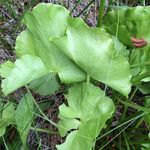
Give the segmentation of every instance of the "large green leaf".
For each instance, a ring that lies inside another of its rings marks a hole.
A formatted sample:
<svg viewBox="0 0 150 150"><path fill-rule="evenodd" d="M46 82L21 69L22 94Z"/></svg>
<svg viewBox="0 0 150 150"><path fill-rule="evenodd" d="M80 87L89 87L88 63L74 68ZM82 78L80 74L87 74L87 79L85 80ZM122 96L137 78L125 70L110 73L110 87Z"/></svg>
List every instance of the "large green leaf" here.
<svg viewBox="0 0 150 150"><path fill-rule="evenodd" d="M58 150L75 150L79 149L86 150L91 150L93 146L94 142L94 140L98 135L99 133L105 126L106 121L110 118L111 118L115 108L113 103L111 99L105 96L104 91L101 90L93 85L89 83L83 83L81 84L76 84L70 88L68 93L66 96L68 104L69 105L64 104L60 106L59 111L60 111L59 116L61 120L59 122L59 130L61 135L64 136L67 134L67 131L73 131L67 136L66 141L66 142L60 145L57 145Z"/></svg>
<svg viewBox="0 0 150 150"><path fill-rule="evenodd" d="M131 55L130 60L131 66L133 70L133 76L137 76L142 74L145 73L149 72L150 68L150 62L149 64L150 56L150 30L147 29L149 29L150 19L150 7L143 7L139 6L137 7L129 7L125 9L119 10L114 10L108 13L105 18L104 20L105 28L110 34L115 35L116 35L116 31L118 30L118 37L120 41L126 45L131 48L133 48L133 45L131 41L131 37L142 38L144 38L148 43L149 44L145 47L143 48L137 48L133 50ZM143 80L141 77L141 80L148 81L150 81L149 75L147 76L143 76Z"/></svg>
<svg viewBox="0 0 150 150"><path fill-rule="evenodd" d="M50 41L56 44L65 54L73 60L88 74L93 78L106 84L115 89L126 96L127 96L130 91L131 85L130 79L131 79L130 67L126 56L125 51L127 51L123 45L115 38L112 39L110 35L109 35L103 30L98 28L96 29L86 27L82 27L82 29L76 28L68 28L66 32L66 35L58 38L54 38Z"/></svg>
<svg viewBox="0 0 150 150"><path fill-rule="evenodd" d="M74 19L70 17L69 12L63 7L58 5L48 4L41 3L35 7L31 13L30 12L26 13L25 17L24 18L24 22L27 26L29 28L25 31L23 31L17 39L16 46L16 52L18 56L20 56L26 54L35 55L40 57L45 64L49 71L56 73L58 73L59 76L61 81L66 83L79 82L85 80L86 76L83 70L78 67L71 59L66 56L53 44L49 42L49 38L54 37L60 36L64 34L67 27L68 26L75 26L79 25L81 26L85 26L85 23L79 19Z"/></svg>
<svg viewBox="0 0 150 150"><path fill-rule="evenodd" d="M6 95L10 93L20 87L25 85L35 79L41 77L47 73L52 72L59 75L61 81L67 83L78 82L86 80L86 73L78 66L68 57L61 52L55 45L49 42L49 38L56 36L60 36L64 34L67 26L72 26L76 27L78 26L82 27L87 25L79 18L76 19L72 18L67 10L63 7L58 5L48 4L41 3L35 7L31 13L29 12L25 14L24 21L28 28L19 35L16 41L16 53L19 58L14 64L10 62L5 63L0 69L0 73L2 77L6 78L2 83L2 87L3 91Z"/></svg>
<svg viewBox="0 0 150 150"><path fill-rule="evenodd" d="M25 55L20 58L21 59L16 60L16 61L11 71L7 69L7 65L5 65L7 73L7 74L6 78L2 81L2 89L5 94L6 95L12 92L20 87L25 85L32 81L33 80L39 78L44 75L48 73L48 72L40 58L36 56L26 55ZM5 70L4 68L3 70Z"/></svg>
<svg viewBox="0 0 150 150"><path fill-rule="evenodd" d="M26 143L27 137L28 136L31 125L33 118L34 104L33 100L34 101L32 96L30 95L32 94L26 94L21 100L18 105L15 113L15 117L17 128L19 131L22 142L24 146L25 147L26 147Z"/></svg>
<svg viewBox="0 0 150 150"><path fill-rule="evenodd" d="M46 75L41 77L41 78L33 80L28 86L28 87L41 95L45 96L50 95L57 91L59 87L58 82L57 84L56 76L53 74L48 74Z"/></svg>
<svg viewBox="0 0 150 150"><path fill-rule="evenodd" d="M21 59L25 55L29 55L32 57L37 57L41 59L41 63L43 62L48 72L53 72L58 74L62 82L69 83L80 82L86 80L86 73L96 80L103 82L126 96L127 96L130 91L131 84L130 83L130 78L131 78L128 61L126 57L121 49L124 48L119 41L113 39L101 29L96 29L88 28L86 24L79 18L75 19L70 16L68 11L64 7L57 5L49 4L45 4L43 3L38 5L34 8L32 12L27 13L24 18L24 22L27 26L27 30L22 32L17 39L16 44L16 50L17 56ZM20 87L28 83L34 79L31 79L26 82L21 83L18 81L20 84L15 84L13 88L9 90L7 85L2 84L3 91L7 94ZM65 38L61 43L55 44L53 40L58 37L63 37L66 33L67 29L67 34ZM23 78L27 77L22 76L22 80L27 80ZM6 78L11 78L11 75ZM34 62L33 66L36 64Z"/></svg>

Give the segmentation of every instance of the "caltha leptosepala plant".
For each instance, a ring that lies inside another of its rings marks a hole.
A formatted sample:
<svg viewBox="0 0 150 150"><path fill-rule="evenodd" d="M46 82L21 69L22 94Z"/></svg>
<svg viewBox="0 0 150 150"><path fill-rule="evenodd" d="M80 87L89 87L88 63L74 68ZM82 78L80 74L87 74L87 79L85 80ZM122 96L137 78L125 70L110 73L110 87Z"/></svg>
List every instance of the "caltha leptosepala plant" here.
<svg viewBox="0 0 150 150"><path fill-rule="evenodd" d="M70 11L59 5L41 3L34 7L32 11L25 14L23 18L23 22L26 26L26 30L22 31L16 40L15 52L17 56L15 63L8 61L1 65L0 73L3 78L1 86L4 94L7 95L21 87L26 86L28 93L23 97L18 106L15 115L15 122L22 138L21 139L25 148L26 146L26 139L32 124L25 121L24 125L20 125L21 120L25 114L28 121L33 119L33 111L35 106L39 108L30 91L30 89L45 95L50 95L57 91L60 85L56 79L56 75L59 80L59 82L68 85L68 92L65 96L66 100L59 108L59 117L60 121L56 124L49 119L46 119L52 124L57 127L61 136L66 138L64 143L56 146L58 150L89 150L94 149L97 138L103 128L106 128L106 123L113 115L115 111L115 106L113 101L110 97L106 96L106 91L108 86L114 93L118 93L127 99L132 86L139 82L149 82L149 76L146 76L149 66L134 67L135 63L141 63L141 60L134 58L140 55L143 62L147 60L147 56L145 56L145 52L147 52L149 57L149 35L145 32L141 31L139 24L146 25L149 23L141 22L135 16L140 13L143 18L150 16L149 9L141 7L112 11L105 16L104 23L101 28L99 27L94 28L90 27L80 18L74 18L70 16ZM104 90L100 89L95 83L101 83L105 84ZM24 105L26 110L22 112L21 118L18 116L19 112ZM132 26L131 24L133 20L136 25ZM26 116L29 108L30 115ZM31 107L27 107L28 102ZM40 109L41 114L46 117L41 111ZM142 35L144 39L140 39ZM45 84L48 80L49 84Z"/></svg>

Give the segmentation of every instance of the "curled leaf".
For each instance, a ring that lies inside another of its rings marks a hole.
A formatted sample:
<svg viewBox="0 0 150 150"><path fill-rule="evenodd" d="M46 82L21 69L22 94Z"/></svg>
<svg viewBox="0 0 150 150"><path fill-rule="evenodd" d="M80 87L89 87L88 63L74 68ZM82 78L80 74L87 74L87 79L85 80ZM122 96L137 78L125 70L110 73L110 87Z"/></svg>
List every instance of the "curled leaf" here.
<svg viewBox="0 0 150 150"><path fill-rule="evenodd" d="M99 29L95 29L86 27L82 27L81 29L77 28L68 28L66 32L66 35L61 37L51 39L51 43L52 42L56 45L69 57L74 61L89 75L93 78L97 80L106 84L115 89L124 95L127 96L130 91L131 85L131 81L130 83L131 77L130 68L127 57L126 49L119 41L114 38L112 40L112 37L103 30L98 28Z"/></svg>
<svg viewBox="0 0 150 150"><path fill-rule="evenodd" d="M6 95L12 92L22 86L26 85L33 80L39 78L44 75L48 73L47 69L45 68L44 64L39 57L35 56L25 55L20 58L21 59L16 60L16 61L12 68L7 72L7 76L6 77L2 82L2 89L5 94ZM3 70L7 70L7 65L6 67L5 65L6 69Z"/></svg>

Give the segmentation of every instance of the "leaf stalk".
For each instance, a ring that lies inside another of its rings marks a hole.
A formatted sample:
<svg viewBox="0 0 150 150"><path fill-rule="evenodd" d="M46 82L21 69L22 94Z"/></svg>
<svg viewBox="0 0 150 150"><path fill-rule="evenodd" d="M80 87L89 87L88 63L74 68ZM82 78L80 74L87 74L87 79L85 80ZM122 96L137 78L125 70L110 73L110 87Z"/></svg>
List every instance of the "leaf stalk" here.
<svg viewBox="0 0 150 150"><path fill-rule="evenodd" d="M102 22L105 8L105 0L101 0L100 2L100 6L99 10L98 19L97 27L102 27Z"/></svg>

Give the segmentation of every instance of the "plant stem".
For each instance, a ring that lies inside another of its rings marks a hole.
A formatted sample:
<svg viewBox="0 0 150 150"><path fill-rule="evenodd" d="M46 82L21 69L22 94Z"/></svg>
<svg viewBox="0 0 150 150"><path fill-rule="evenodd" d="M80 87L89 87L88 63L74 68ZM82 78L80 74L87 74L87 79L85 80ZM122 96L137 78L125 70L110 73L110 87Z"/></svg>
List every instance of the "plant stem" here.
<svg viewBox="0 0 150 150"><path fill-rule="evenodd" d="M101 0L100 2L100 6L99 10L98 19L97 27L101 27L102 26L102 22L105 8L105 0Z"/></svg>
<svg viewBox="0 0 150 150"><path fill-rule="evenodd" d="M131 101L136 93L139 87L138 85L134 90L130 97L128 101ZM121 119L121 121L125 118L128 106L124 105L124 109Z"/></svg>
<svg viewBox="0 0 150 150"><path fill-rule="evenodd" d="M2 139L6 150L9 150L7 145L3 136L2 135Z"/></svg>
<svg viewBox="0 0 150 150"><path fill-rule="evenodd" d="M75 10L77 6L80 2L81 1L77 1L74 6L72 10L71 9L70 14Z"/></svg>
<svg viewBox="0 0 150 150"><path fill-rule="evenodd" d="M50 134L57 134L58 136L59 133L51 131L46 129L38 128L31 127L30 129L36 131Z"/></svg>
<svg viewBox="0 0 150 150"><path fill-rule="evenodd" d="M33 97L33 101L35 105L39 111L43 116L45 120L49 121L50 123L56 127L57 127L57 124L49 119L44 113L39 106L34 98ZM26 85L26 88L29 94L32 96L32 94Z"/></svg>
<svg viewBox="0 0 150 150"><path fill-rule="evenodd" d="M115 139L123 132L137 120L135 120L133 121L124 128L117 134L110 140L103 146L98 150L102 150L110 143Z"/></svg>
<svg viewBox="0 0 150 150"><path fill-rule="evenodd" d="M145 8L145 0L143 0L143 5Z"/></svg>
<svg viewBox="0 0 150 150"><path fill-rule="evenodd" d="M40 113L40 114L44 117L42 118L46 120L54 126L58 128L58 127L63 129L66 130L66 128L60 125L59 125L48 118L39 106L35 99L33 97L33 101L35 105L39 111ZM26 87L26 88L29 94L32 96L32 94L27 86Z"/></svg>
<svg viewBox="0 0 150 150"><path fill-rule="evenodd" d="M138 129L142 122L143 122L143 118L141 118L135 127L135 129Z"/></svg>
<svg viewBox="0 0 150 150"><path fill-rule="evenodd" d="M126 149L129 150L130 150L130 148L127 138L127 134L126 136L125 132L123 132L123 136L125 140L126 145Z"/></svg>
<svg viewBox="0 0 150 150"><path fill-rule="evenodd" d="M87 83L91 82L90 81L90 77L91 76L87 75Z"/></svg>
<svg viewBox="0 0 150 150"><path fill-rule="evenodd" d="M146 108L139 105L135 103L131 102L125 101L118 99L118 101L127 106L138 110L142 111L146 113L150 113L150 112L149 108Z"/></svg>
<svg viewBox="0 0 150 150"><path fill-rule="evenodd" d="M85 8L75 17L79 17L91 4L96 0L92 0L89 2L90 3L85 6Z"/></svg>
<svg viewBox="0 0 150 150"><path fill-rule="evenodd" d="M130 119L131 120L128 120L125 122L121 124L110 130L106 133L105 133L96 139L98 140L106 136L114 131L127 124L133 121L138 119L148 113L143 113L135 117Z"/></svg>
<svg viewBox="0 0 150 150"><path fill-rule="evenodd" d="M129 99L129 101L131 101L139 88L139 86L137 86L134 90Z"/></svg>

